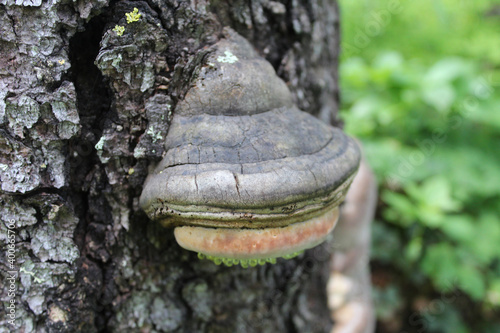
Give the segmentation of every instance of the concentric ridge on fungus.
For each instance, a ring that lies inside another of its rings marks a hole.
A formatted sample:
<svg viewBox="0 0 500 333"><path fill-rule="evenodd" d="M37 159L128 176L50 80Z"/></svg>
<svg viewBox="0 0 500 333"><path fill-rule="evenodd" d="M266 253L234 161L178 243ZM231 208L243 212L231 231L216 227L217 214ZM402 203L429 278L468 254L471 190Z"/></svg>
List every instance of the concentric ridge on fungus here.
<svg viewBox="0 0 500 333"><path fill-rule="evenodd" d="M360 155L356 144L340 131L297 109L286 85L276 74L270 64L258 55L247 41L232 31L226 30L226 37L212 47L206 61L185 97L177 106L165 142L166 152L164 158L146 180L140 202L141 206L151 219L156 220L168 227L175 227L174 234L179 245L219 264L250 266L271 262L317 245L323 241L334 227L338 217L338 209L358 168Z"/></svg>

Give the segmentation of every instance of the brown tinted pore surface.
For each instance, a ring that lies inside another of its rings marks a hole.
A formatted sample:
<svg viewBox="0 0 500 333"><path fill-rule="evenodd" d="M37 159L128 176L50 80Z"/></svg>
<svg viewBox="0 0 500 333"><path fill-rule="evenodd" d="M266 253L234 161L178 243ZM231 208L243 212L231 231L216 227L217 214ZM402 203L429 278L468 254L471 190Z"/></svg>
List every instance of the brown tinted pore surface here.
<svg viewBox="0 0 500 333"><path fill-rule="evenodd" d="M174 232L176 239L180 246L186 249L212 256L236 259L262 259L279 257L313 247L321 243L333 229L338 219L339 213L337 206L324 214L313 218L307 221L297 223L281 228L251 229L240 229L212 228L185 226L176 228Z"/></svg>

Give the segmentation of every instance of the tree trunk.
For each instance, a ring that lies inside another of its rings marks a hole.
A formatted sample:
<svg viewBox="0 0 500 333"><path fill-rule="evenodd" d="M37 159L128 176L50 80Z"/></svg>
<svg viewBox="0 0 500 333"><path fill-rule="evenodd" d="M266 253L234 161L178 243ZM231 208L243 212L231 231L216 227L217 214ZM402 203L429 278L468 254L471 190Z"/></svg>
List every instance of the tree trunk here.
<svg viewBox="0 0 500 333"><path fill-rule="evenodd" d="M260 332L328 332L332 326L325 293L332 247L328 242L292 260L280 260L277 264L249 268L216 266L211 261L201 261L175 243L172 232L149 220L138 206L138 198L149 169L159 161L164 151L162 144L175 106L187 89L192 75L199 67L206 47L220 40L224 27L230 27L246 38L272 65L289 86L299 108L335 125L338 101L337 60L339 49L338 9L335 0L211 0L178 1L174 0L123 1L95 0L0 0L0 154L2 253L0 260L2 280L0 293L4 308L0 315L0 332ZM142 16L127 24L126 17L135 7ZM9 232L15 232L15 242L9 243ZM8 244L13 244L15 252L9 252Z"/></svg>

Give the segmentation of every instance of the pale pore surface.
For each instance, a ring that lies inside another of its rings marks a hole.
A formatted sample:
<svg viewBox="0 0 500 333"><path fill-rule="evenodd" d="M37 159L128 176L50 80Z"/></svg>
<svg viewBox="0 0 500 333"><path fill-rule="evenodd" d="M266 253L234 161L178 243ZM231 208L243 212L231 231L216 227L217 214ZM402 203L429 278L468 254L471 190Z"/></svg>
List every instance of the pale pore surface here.
<svg viewBox="0 0 500 333"><path fill-rule="evenodd" d="M323 214L304 222L295 223L282 228L248 229L208 228L188 226L177 227L174 232L177 241L180 246L186 249L212 256L236 259L262 259L279 257L313 247L321 243L334 228L339 216L339 209L336 207Z"/></svg>

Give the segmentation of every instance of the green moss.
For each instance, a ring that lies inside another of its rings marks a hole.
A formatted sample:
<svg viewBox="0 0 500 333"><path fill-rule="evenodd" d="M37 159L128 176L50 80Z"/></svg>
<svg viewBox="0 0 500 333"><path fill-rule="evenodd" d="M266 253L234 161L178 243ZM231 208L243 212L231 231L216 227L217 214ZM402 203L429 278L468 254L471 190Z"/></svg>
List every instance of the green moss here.
<svg viewBox="0 0 500 333"><path fill-rule="evenodd" d="M123 26L116 25L114 29L112 30L116 32L117 36L122 36L125 30L125 27Z"/></svg>
<svg viewBox="0 0 500 333"><path fill-rule="evenodd" d="M138 12L138 8L134 8L133 12L127 13L126 14L126 19L128 24L139 21L140 17L141 17L141 13Z"/></svg>

